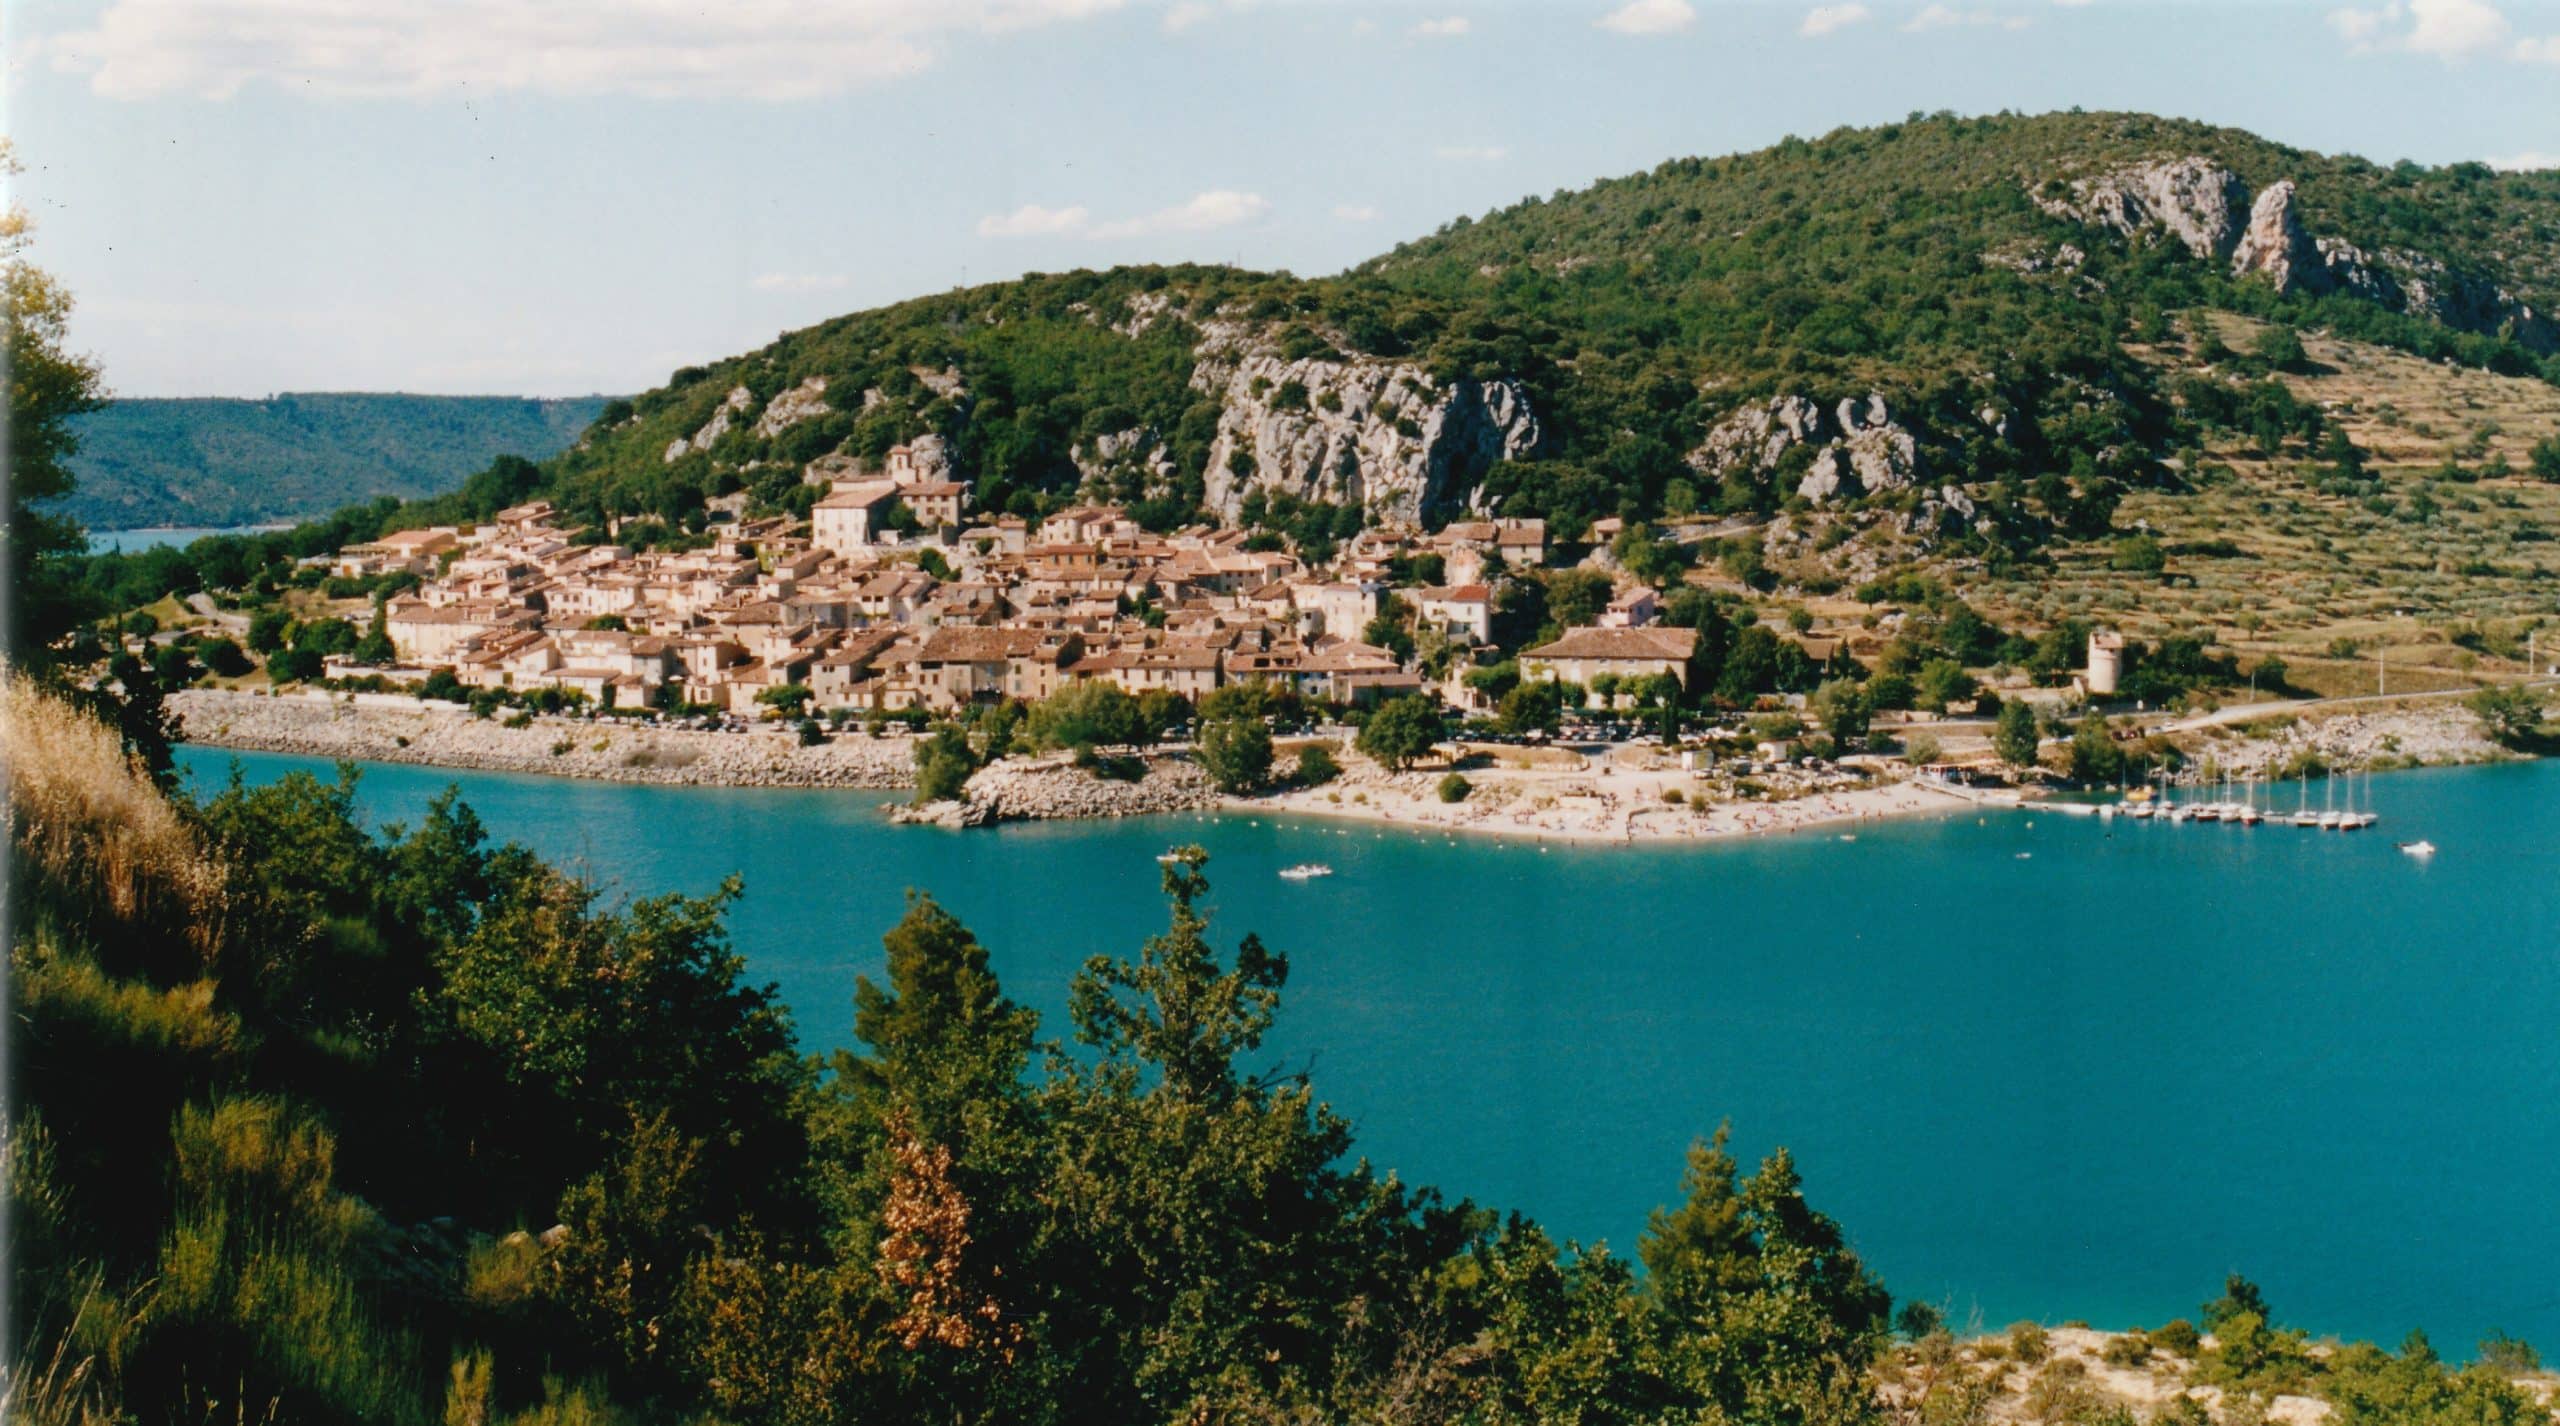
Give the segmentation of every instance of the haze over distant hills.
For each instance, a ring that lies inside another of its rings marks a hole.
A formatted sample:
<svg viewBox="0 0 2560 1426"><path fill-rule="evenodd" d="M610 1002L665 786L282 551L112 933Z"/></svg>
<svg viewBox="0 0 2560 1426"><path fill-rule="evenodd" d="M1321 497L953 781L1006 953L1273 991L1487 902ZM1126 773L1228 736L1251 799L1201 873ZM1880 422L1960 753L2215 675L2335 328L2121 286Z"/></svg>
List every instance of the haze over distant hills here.
<svg viewBox="0 0 2560 1426"><path fill-rule="evenodd" d="M501 453L543 460L566 448L607 402L604 396L545 399L357 393L286 393L259 400L219 398L142 398L117 401L75 423L82 447L72 463L80 484L65 510L93 530L237 525L302 520L381 495L415 499L446 492Z"/></svg>

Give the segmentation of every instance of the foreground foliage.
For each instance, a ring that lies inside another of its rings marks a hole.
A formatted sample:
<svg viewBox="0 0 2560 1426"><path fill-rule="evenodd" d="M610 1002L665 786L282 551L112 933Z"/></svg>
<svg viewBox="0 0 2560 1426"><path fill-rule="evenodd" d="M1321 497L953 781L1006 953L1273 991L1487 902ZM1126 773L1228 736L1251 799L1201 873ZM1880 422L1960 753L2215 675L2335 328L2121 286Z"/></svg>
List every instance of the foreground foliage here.
<svg viewBox="0 0 2560 1426"><path fill-rule="evenodd" d="M855 982L857 1047L803 1057L772 991L747 983L722 921L738 887L617 904L518 847L497 847L451 794L413 826L363 827L351 772L163 798L105 728L16 680L6 689L18 1110L10 1129L12 1411L39 1422L244 1415L279 1422L586 1419L1130 1421L1276 1416L1505 1420L1861 1420L1890 1300L1801 1191L1783 1151L1746 1175L1721 1136L1692 1153L1680 1202L1644 1238L1647 1270L1372 1171L1305 1077L1254 1066L1288 979L1288 958L1248 936L1227 952L1213 944L1196 848L1165 869L1170 922L1129 957L1095 956L1076 977L1064 1042L1005 996L968 928L920 893L886 939L886 975Z"/></svg>

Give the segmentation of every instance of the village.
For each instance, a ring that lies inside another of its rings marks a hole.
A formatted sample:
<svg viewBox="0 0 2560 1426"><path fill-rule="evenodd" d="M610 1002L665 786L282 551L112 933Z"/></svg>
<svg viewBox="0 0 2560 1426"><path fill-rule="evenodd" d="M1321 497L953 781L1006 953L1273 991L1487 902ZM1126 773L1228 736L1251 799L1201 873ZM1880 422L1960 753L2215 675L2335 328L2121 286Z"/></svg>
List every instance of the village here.
<svg viewBox="0 0 2560 1426"><path fill-rule="evenodd" d="M1463 675L1492 640L1498 578L1546 565L1551 553L1543 520L1460 521L1436 532L1364 531L1321 569L1236 529L1149 533L1114 506L1076 505L1033 522L1011 515L972 519L968 483L950 479L937 441L894 448L876 474L839 456L809 519L736 519L712 525L709 547L668 554L584 541L545 500L502 510L486 525L401 531L339 552L330 573L347 580L418 579L383 605L383 628L399 659L389 668L333 658L326 675L420 686L441 670L469 690L555 689L603 708L678 707L747 717L771 712L780 689L825 711L951 713L979 701L1040 699L1074 680L1106 679L1136 696L1160 689L1191 700L1227 684L1259 680L1321 703L1358 707L1425 692L1465 712L1488 704ZM1625 579L1596 622L1521 653L1521 676L1606 688L1668 677L1687 690L1698 631L1658 624L1659 592ZM1393 596L1419 636L1448 651L1437 677L1366 637ZM1397 571L1436 567L1440 583L1397 587Z"/></svg>

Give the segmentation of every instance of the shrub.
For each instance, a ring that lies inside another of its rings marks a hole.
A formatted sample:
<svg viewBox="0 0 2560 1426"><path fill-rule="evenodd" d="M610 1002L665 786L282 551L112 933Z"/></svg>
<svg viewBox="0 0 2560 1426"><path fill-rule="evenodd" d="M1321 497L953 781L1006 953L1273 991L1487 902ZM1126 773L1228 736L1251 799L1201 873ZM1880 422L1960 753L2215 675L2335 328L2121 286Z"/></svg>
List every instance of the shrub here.
<svg viewBox="0 0 2560 1426"><path fill-rule="evenodd" d="M2186 1318L2174 1319L2149 1333L2148 1338L2155 1347L2179 1356L2192 1357L2201 1346L2201 1334L2195 1325Z"/></svg>
<svg viewBox="0 0 2560 1426"><path fill-rule="evenodd" d="M1472 783L1460 773L1452 772L1445 775L1437 785L1437 795L1442 802L1454 804L1465 800L1472 791Z"/></svg>
<svg viewBox="0 0 2560 1426"><path fill-rule="evenodd" d="M1330 747L1324 744L1314 744L1300 752L1296 772L1296 781L1303 786L1320 786L1340 776L1340 766Z"/></svg>
<svg viewBox="0 0 2560 1426"><path fill-rule="evenodd" d="M2050 1353L2050 1338L2039 1324L2023 1321L2012 1325L2008 1330L2007 1337L2012 1354L2022 1363L2035 1364L2044 1361Z"/></svg>
<svg viewBox="0 0 2560 1426"><path fill-rule="evenodd" d="M2137 1367L2147 1363L2152 1354L2152 1342L2147 1334L2135 1329L2109 1339L2101 1351L2101 1360L2111 1365L2123 1367Z"/></svg>

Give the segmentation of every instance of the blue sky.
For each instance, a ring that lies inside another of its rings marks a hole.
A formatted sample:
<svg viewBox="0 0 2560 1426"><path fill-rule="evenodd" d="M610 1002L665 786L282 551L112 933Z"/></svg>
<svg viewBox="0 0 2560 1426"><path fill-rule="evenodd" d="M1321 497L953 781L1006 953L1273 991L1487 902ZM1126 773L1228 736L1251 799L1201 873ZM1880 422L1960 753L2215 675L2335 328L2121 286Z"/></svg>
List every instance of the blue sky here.
<svg viewBox="0 0 2560 1426"><path fill-rule="evenodd" d="M2004 0L1720 4L1717 0L1372 4L1287 0L194 0L13 0L7 7L7 124L25 168L14 191L38 223L36 255L78 295L74 334L122 395L249 395L313 389L552 394L645 389L679 365L730 354L838 312L1018 273L1129 261L1198 260L1329 273L1464 214L1687 155L1729 152L1928 110L2137 108L2241 126L2305 148L2426 161L2560 162L2560 0L2369 0L2360 4Z"/></svg>

